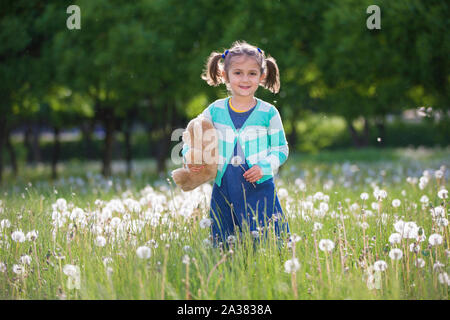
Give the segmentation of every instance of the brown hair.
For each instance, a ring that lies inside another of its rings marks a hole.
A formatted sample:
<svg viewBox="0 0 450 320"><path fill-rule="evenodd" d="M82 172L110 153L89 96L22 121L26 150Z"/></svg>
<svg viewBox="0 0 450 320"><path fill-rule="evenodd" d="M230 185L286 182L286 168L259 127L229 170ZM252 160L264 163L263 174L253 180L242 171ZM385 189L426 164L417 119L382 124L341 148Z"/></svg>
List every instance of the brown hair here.
<svg viewBox="0 0 450 320"><path fill-rule="evenodd" d="M217 86L222 83L226 83L225 79L222 76L222 69L227 73L231 64L231 59L235 56L239 56L246 55L255 59L259 66L261 74L266 74L265 78L260 85L274 93L278 93L280 88L279 70L275 59L269 56L266 58L264 51L244 41L235 41L231 48L226 50L225 53L213 52L208 57L204 72L201 77L211 86Z"/></svg>

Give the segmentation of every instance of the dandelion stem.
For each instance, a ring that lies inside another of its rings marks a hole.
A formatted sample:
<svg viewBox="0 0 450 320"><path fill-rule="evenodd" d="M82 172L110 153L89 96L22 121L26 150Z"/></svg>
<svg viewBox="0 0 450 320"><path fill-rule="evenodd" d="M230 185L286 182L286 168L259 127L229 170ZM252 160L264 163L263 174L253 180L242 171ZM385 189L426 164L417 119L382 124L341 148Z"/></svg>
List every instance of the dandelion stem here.
<svg viewBox="0 0 450 320"><path fill-rule="evenodd" d="M316 256L318 267L319 274L320 280L321 283L322 281L322 275L320 262L319 257L317 241L315 236L315 232L313 232L313 236L315 248Z"/></svg>
<svg viewBox="0 0 450 320"><path fill-rule="evenodd" d="M291 280L292 288L294 295L294 299L298 301L297 279L296 281L296 270L293 271L295 272L291 272ZM292 244L292 261L295 261L295 241L293 241Z"/></svg>
<svg viewBox="0 0 450 320"><path fill-rule="evenodd" d="M167 263L168 249L166 245L164 253L164 258L162 274L161 293L161 300L163 300L165 299L164 294L165 296L164 290L165 292L165 287L166 269Z"/></svg>
<svg viewBox="0 0 450 320"><path fill-rule="evenodd" d="M190 300L189 282L189 263L186 263L186 279L185 283L186 293L186 300Z"/></svg>

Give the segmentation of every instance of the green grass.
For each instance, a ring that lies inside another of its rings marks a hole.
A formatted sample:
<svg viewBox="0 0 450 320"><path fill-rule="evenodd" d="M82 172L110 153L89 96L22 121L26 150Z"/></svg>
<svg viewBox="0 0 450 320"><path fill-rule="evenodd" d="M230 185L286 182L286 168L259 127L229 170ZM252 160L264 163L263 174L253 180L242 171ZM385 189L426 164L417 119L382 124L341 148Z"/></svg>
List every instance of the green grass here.
<svg viewBox="0 0 450 320"><path fill-rule="evenodd" d="M190 193L184 193L155 173L155 161L147 160L134 163L136 169L132 178L126 179L122 164L117 162L113 177L104 180L99 174L100 163L68 162L60 167L61 179L48 181L49 167L20 168L21 175L15 180L7 171L6 182L0 188L0 221L8 219L11 225L0 228L0 262L6 264L6 272L0 272L0 299L296 299L448 299L448 286L441 283L439 276L448 271L449 229L431 217L429 207L443 206L448 218L448 203L436 195L439 188L448 188L448 168L443 179L436 180L434 171L450 164L450 151L446 149L395 149L385 150L371 149L356 151L322 152L316 155L291 154L276 180L281 203L292 233L300 237L293 250L285 243L280 247L269 232L268 240L254 246L250 233L244 232L230 250L223 250L205 245L210 229L201 229L199 221L209 215L210 186L201 187ZM389 244L389 236L396 231L393 225L399 219L413 221L424 230L426 237L417 254L407 250L413 239L404 239L398 244ZM99 219L108 202L115 199L123 204L127 198L141 202L141 210L115 208L107 220ZM389 268L380 275L379 289L369 289L367 283L369 268L378 260L385 260ZM53 207L61 197L67 201L66 220L56 230L52 224ZM120 217L123 222L129 217L130 225L124 224L124 230L116 240L109 231L111 217ZM69 264L79 267L79 289L71 289L64 267ZM16 230L40 232L36 241L14 242L10 236ZM421 178L426 169L430 174L429 182L423 189L406 181L408 177ZM285 272L284 265L294 254L301 266L295 274ZM327 255L316 246L321 239L331 239L335 244L334 250ZM21 264L20 259L24 254L32 257L31 265L25 265L23 274L14 273L13 266ZM140 260L135 249L145 245L151 246L151 258ZM434 233L443 235L443 244L429 247L428 237ZM392 261L388 254L394 246L400 248L404 254L400 261ZM387 191L387 198L379 202L373 195L375 185ZM69 218L77 206L84 210L86 221ZM97 234L101 234L108 240L103 248L94 244ZM321 202L328 203L328 210L322 215L317 213ZM425 268L419 268L413 264L418 257L425 261ZM424 207L419 199L426 194L430 201ZM399 208L392 207L392 199L402 200ZM369 199L364 201L359 197L363 191L369 193ZM306 191L299 190L300 178L306 185ZM321 192L330 199L315 200ZM322 223L322 228L314 232L314 223ZM363 222L369 223L367 230L360 227ZM186 254L189 258L189 264L182 263ZM437 260L443 265L432 270ZM371 206L380 202L380 211Z"/></svg>

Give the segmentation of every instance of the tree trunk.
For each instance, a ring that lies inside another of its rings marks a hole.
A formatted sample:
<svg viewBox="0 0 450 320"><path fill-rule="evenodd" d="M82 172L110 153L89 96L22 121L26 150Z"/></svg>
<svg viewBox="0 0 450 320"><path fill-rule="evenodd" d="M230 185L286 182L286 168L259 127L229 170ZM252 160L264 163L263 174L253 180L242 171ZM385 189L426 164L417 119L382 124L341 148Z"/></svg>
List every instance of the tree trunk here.
<svg viewBox="0 0 450 320"><path fill-rule="evenodd" d="M292 148L293 149L289 151L294 151L296 147L298 140L296 124L296 120L295 119L291 121L292 125L292 130L288 136L289 145L291 146L290 149ZM281 170L281 167L280 168Z"/></svg>
<svg viewBox="0 0 450 320"><path fill-rule="evenodd" d="M368 146L369 138L369 129L368 122L365 117L364 119L363 117L364 124L363 131L361 134L358 133L351 120L347 120L347 125L353 141L355 147L359 149L360 148Z"/></svg>
<svg viewBox="0 0 450 320"><path fill-rule="evenodd" d="M56 127L54 129L54 141L52 159L52 180L56 180L57 178L57 165L59 157L60 151L60 128Z"/></svg>
<svg viewBox="0 0 450 320"><path fill-rule="evenodd" d="M31 127L33 128L32 132L32 136L31 143L33 154L33 161L35 165L40 162L41 162L41 155L39 142L40 132L40 128L39 124L35 124Z"/></svg>
<svg viewBox="0 0 450 320"><path fill-rule="evenodd" d="M103 164L102 173L104 177L109 177L112 173L112 155L114 139L114 134L115 128L114 117L111 113L114 111L110 110L105 112L104 120L105 138L104 142L103 159Z"/></svg>
<svg viewBox="0 0 450 320"><path fill-rule="evenodd" d="M31 139L32 132L31 125L28 123L27 122L24 134L24 143L26 151L26 163L27 165L31 165L33 161L33 151Z"/></svg>
<svg viewBox="0 0 450 320"><path fill-rule="evenodd" d="M9 130L7 130L5 139L6 139L5 143L8 150L10 156L10 160L14 177L17 177L18 175L18 167L16 154L14 148L12 144L10 135L11 131Z"/></svg>
<svg viewBox="0 0 450 320"><path fill-rule="evenodd" d="M95 121L89 119L81 123L82 138L83 144L84 154L86 158L91 160L95 158L93 147L93 139L92 141L93 132L95 124Z"/></svg>
<svg viewBox="0 0 450 320"><path fill-rule="evenodd" d="M384 117L376 121L377 130L378 130L377 146L382 147L384 147L386 142L386 134L385 121Z"/></svg>

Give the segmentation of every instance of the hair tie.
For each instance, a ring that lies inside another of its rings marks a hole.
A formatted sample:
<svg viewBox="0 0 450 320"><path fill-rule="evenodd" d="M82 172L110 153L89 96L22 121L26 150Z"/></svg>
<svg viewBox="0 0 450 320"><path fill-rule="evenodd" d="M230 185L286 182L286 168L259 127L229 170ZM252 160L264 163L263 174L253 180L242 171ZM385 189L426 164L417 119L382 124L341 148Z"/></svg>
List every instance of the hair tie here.
<svg viewBox="0 0 450 320"><path fill-rule="evenodd" d="M222 54L222 58L225 59L226 56L229 52L229 50L226 50L224 54Z"/></svg>
<svg viewBox="0 0 450 320"><path fill-rule="evenodd" d="M258 52L261 53L262 53L262 50L259 48L257 48Z"/></svg>

